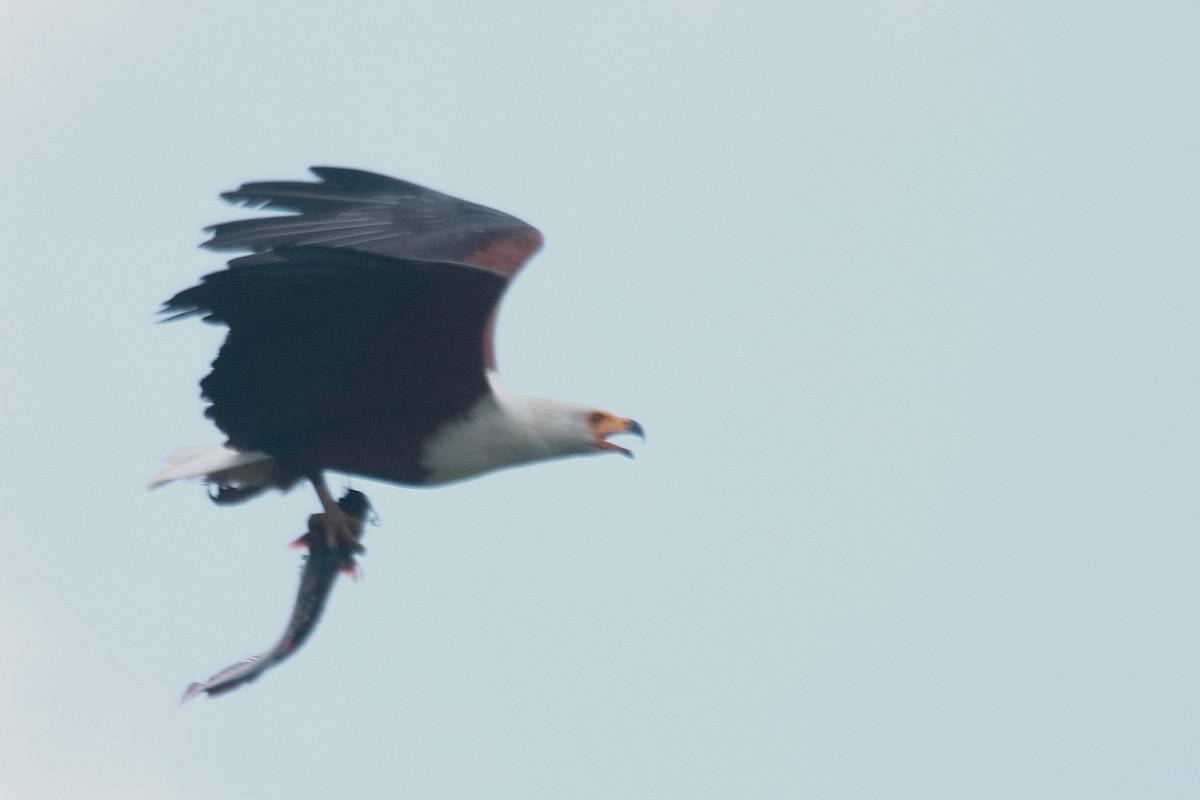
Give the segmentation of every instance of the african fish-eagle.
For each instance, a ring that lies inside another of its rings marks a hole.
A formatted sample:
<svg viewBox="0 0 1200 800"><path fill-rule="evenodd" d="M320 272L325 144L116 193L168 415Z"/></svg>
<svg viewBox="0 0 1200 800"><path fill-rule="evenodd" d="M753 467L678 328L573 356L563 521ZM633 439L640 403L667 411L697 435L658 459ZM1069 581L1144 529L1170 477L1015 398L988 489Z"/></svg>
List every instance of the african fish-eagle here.
<svg viewBox="0 0 1200 800"><path fill-rule="evenodd" d="M250 251L167 300L162 311L174 319L196 315L230 329L210 372L201 382L207 415L228 438L224 446L182 448L167 459L171 466L152 479L151 486L186 477L202 477L216 489L209 494L218 503L238 502L271 487L286 489L305 478L314 485L329 522L330 539L350 543L353 529L327 488L323 473L333 471L407 485L433 485L459 480L505 467L578 454L631 453L607 439L620 432L643 436L639 423L589 406L521 395L506 389L497 378L493 339L497 307L509 282L543 243L539 230L510 215L387 176L347 168L312 167L319 182L251 182L221 196L233 203L288 213L215 224L207 249Z"/></svg>

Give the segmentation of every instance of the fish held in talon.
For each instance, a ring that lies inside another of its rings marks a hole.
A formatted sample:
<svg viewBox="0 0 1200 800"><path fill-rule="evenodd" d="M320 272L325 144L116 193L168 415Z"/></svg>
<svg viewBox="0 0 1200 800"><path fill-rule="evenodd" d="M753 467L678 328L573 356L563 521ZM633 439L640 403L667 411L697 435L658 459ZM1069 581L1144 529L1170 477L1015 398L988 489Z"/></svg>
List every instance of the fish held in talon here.
<svg viewBox="0 0 1200 800"><path fill-rule="evenodd" d="M266 652L240 661L218 672L206 681L193 683L188 686L180 702L185 702L201 694L215 697L257 680L262 674L286 660L304 644L315 630L339 574L355 575L357 570L355 555L358 550L341 543L333 547L328 545L325 527L325 514L310 515L308 531L293 543L308 549L292 614L280 640ZM338 502L340 510L357 525L356 539L361 538L370 506L365 494L350 489Z"/></svg>

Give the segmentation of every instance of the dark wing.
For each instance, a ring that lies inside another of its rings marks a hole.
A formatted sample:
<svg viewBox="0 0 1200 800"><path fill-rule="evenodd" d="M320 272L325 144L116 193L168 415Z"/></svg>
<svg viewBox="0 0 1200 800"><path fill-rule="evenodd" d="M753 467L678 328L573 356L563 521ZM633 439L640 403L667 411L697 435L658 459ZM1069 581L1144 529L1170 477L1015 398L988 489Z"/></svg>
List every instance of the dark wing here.
<svg viewBox="0 0 1200 800"><path fill-rule="evenodd" d="M542 236L536 228L508 214L397 179L365 171L333 167L311 167L321 182L276 181L248 183L221 196L230 201L264 209L293 212L287 215L234 221L211 226L212 238L203 246L220 250L245 249L259 254L287 246L315 245L345 249L402 259L461 263L481 267L510 279L542 245ZM496 315L494 311L484 332L484 359L487 367L495 370L494 331Z"/></svg>
<svg viewBox="0 0 1200 800"><path fill-rule="evenodd" d="M417 457L398 445L385 454L379 440L385 427L389 438L416 444L445 417L464 412L489 389L483 368L484 328L508 281L490 270L453 263L406 260L333 247L283 247L233 260L227 270L214 273L168 300L163 309L177 317L203 313L206 320L227 325L230 332L201 388L212 404L207 412L237 450L262 450L301 469L330 468L404 481L419 478L402 473ZM356 448L356 453L329 452L338 446Z"/></svg>
<svg viewBox="0 0 1200 800"><path fill-rule="evenodd" d="M255 182L221 194L228 201L264 209L293 212L289 215L234 221L211 226L212 238L203 246L220 250L243 249L260 252L286 246L315 245L350 249L395 258L463 263L489 269L510 279L543 244L539 230L508 214L397 179L365 171L331 167L311 167L321 182Z"/></svg>

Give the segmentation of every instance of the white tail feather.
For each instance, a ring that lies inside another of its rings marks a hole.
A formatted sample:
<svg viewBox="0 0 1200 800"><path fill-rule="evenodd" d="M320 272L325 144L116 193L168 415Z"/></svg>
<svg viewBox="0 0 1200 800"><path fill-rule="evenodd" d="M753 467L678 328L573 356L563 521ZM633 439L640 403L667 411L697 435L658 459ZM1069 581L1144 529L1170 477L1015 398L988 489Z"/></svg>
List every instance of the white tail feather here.
<svg viewBox="0 0 1200 800"><path fill-rule="evenodd" d="M243 453L222 445L180 447L163 459L171 466L153 477L147 487L152 489L169 482L181 479L202 477L207 482L222 486L239 487L260 486L268 482L273 464L270 456L260 452Z"/></svg>

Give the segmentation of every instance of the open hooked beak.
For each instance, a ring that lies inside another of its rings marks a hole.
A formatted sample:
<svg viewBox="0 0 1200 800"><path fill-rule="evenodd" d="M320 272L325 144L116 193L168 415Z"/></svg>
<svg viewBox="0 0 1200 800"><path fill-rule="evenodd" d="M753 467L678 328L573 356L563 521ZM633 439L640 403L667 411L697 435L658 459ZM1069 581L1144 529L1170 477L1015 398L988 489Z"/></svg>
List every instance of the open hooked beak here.
<svg viewBox="0 0 1200 800"><path fill-rule="evenodd" d="M596 447L601 450L618 452L627 457L633 458L634 454L628 449L607 441L607 437L622 434L634 435L645 441L645 434L643 428L638 422L630 419L622 418L596 411L588 421L596 440Z"/></svg>

